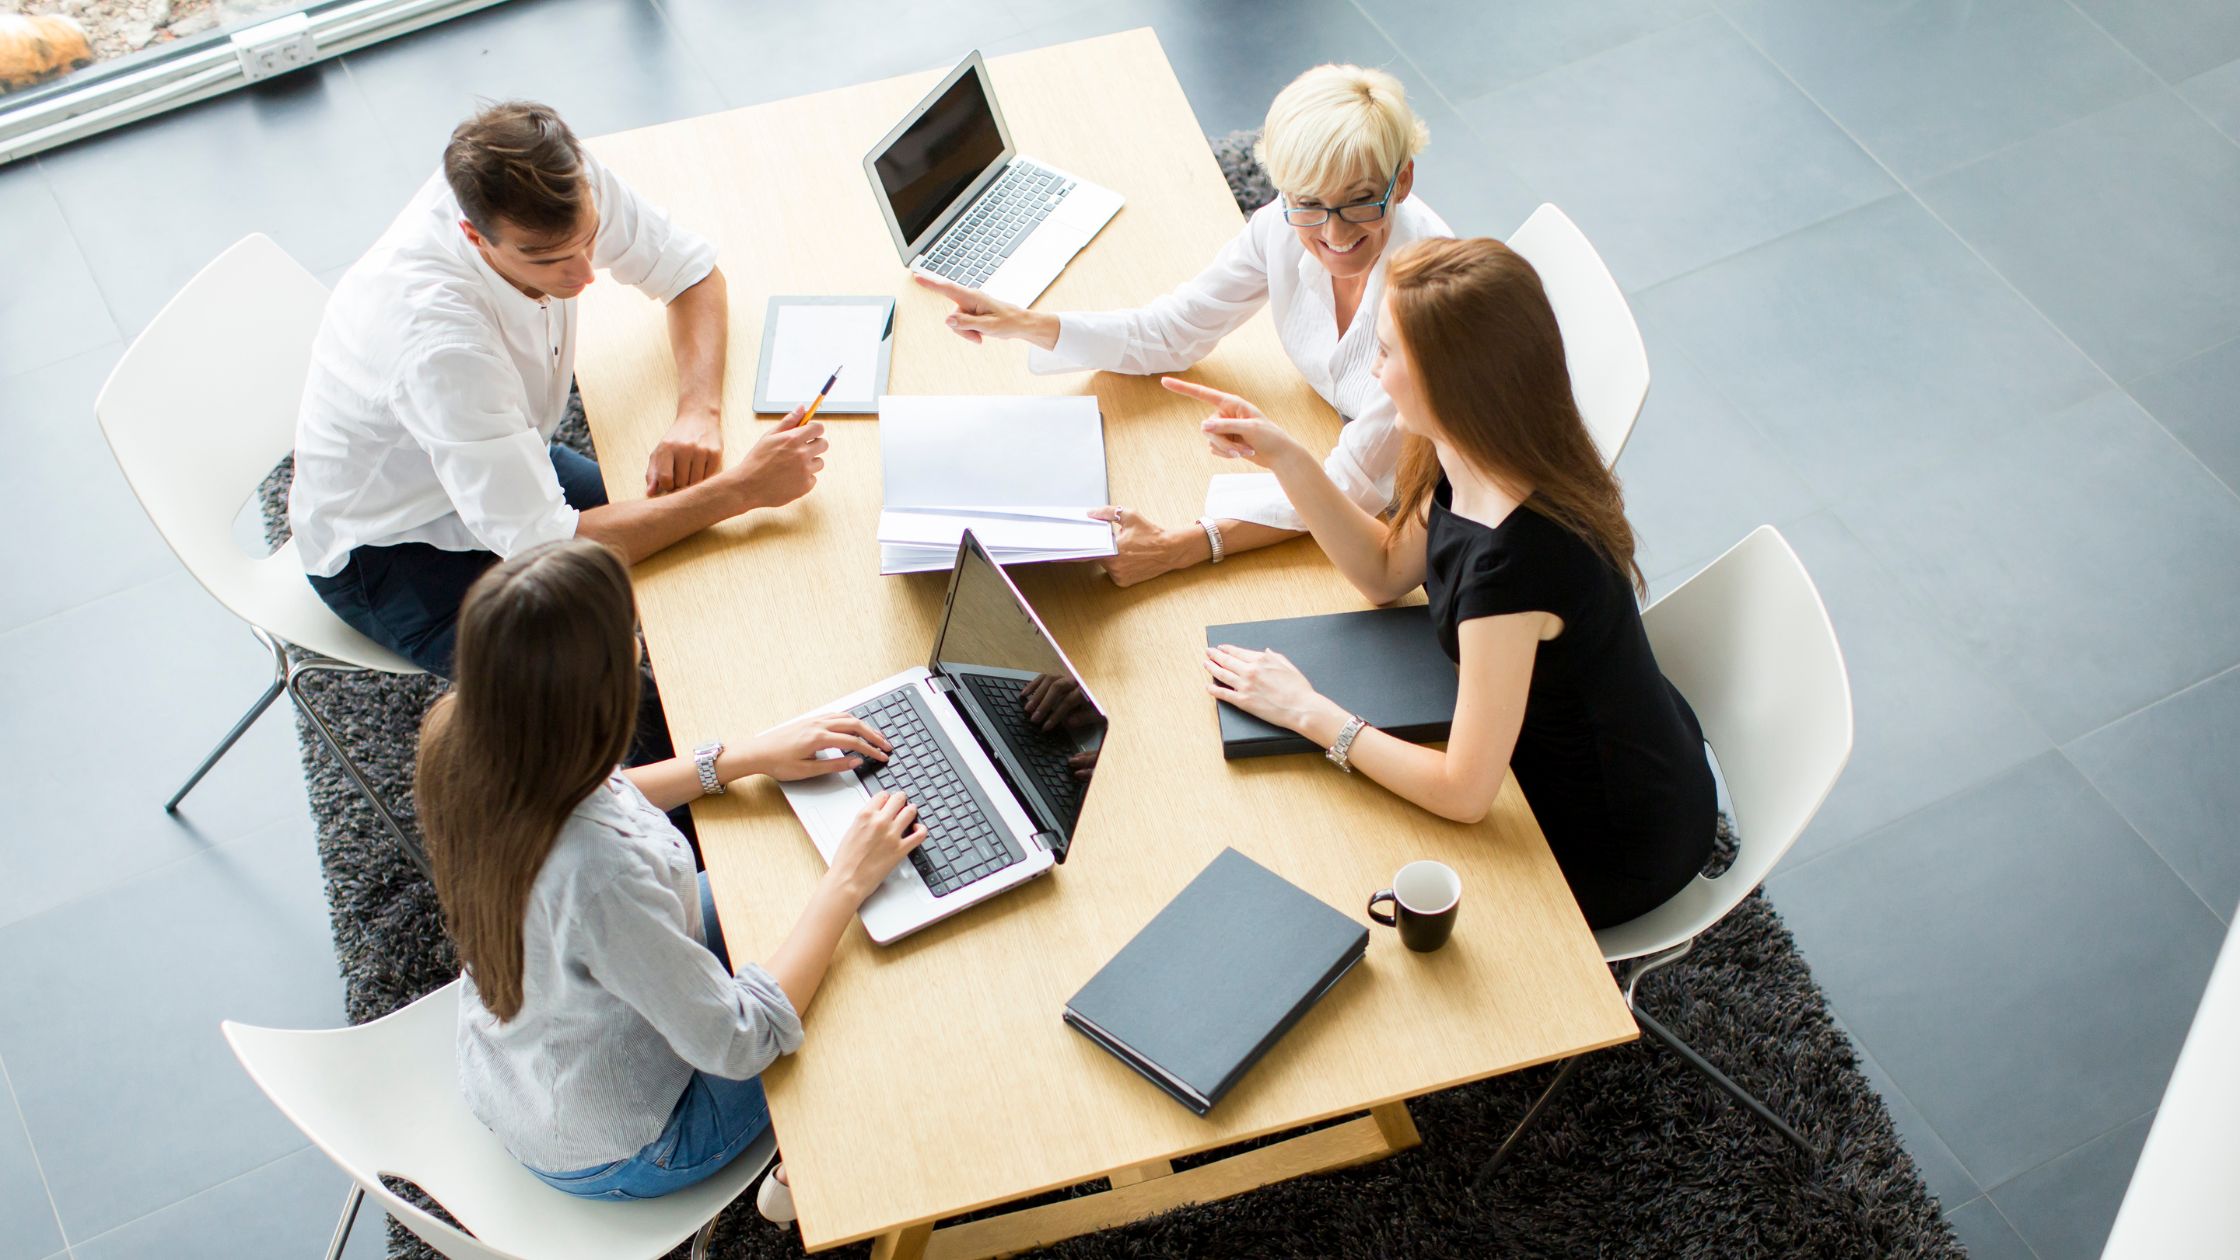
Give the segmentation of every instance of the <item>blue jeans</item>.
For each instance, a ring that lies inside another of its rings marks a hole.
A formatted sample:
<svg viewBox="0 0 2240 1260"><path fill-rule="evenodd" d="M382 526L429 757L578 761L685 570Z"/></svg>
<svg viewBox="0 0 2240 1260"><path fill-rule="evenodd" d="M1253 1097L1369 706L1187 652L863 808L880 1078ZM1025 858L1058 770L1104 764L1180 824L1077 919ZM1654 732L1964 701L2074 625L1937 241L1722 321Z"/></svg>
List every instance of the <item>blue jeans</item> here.
<svg viewBox="0 0 2240 1260"><path fill-rule="evenodd" d="M309 578L321 598L344 622L430 673L446 678L451 676L460 604L470 586L498 561L495 554L484 551L452 551L421 543L355 547L342 571L332 576ZM566 502L580 512L607 505L608 499L596 462L568 448L553 445L548 452Z"/></svg>
<svg viewBox="0 0 2240 1260"><path fill-rule="evenodd" d="M732 1080L695 1071L660 1135L630 1158L562 1174L529 1169L547 1184L578 1197L613 1199L651 1199L683 1189L707 1179L733 1161L770 1126L767 1104L758 1079ZM705 943L729 971L730 965L704 872L699 876Z"/></svg>
<svg viewBox="0 0 2240 1260"><path fill-rule="evenodd" d="M438 677L451 678L459 610L467 591L499 558L486 551L451 551L419 543L355 547L343 570L334 576L308 579L324 602L347 624ZM581 512L609 502L597 463L566 447L552 445L547 450L567 503ZM675 756L659 694L648 671L642 692L635 739L625 762L634 766ZM688 812L681 808L669 815L698 852L696 832Z"/></svg>

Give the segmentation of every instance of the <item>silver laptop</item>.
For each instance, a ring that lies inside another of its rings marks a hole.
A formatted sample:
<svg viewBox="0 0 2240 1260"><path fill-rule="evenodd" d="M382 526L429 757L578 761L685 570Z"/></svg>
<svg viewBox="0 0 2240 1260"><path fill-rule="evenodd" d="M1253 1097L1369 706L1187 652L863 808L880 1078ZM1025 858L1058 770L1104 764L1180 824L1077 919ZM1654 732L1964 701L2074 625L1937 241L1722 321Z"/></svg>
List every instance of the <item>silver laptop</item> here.
<svg viewBox="0 0 2240 1260"><path fill-rule="evenodd" d="M906 265L1019 305L1030 305L1124 204L1120 194L1018 155L995 99L982 56L976 50L949 73L863 160L888 230Z"/></svg>
<svg viewBox="0 0 2240 1260"><path fill-rule="evenodd" d="M972 533L963 534L930 662L872 684L812 712L851 711L879 730L894 747L886 764L867 758L858 770L783 784L783 792L827 862L872 793L898 789L916 807L929 835L862 905L859 914L871 938L885 944L1046 873L1065 859L1107 728L1107 718L1030 606Z"/></svg>

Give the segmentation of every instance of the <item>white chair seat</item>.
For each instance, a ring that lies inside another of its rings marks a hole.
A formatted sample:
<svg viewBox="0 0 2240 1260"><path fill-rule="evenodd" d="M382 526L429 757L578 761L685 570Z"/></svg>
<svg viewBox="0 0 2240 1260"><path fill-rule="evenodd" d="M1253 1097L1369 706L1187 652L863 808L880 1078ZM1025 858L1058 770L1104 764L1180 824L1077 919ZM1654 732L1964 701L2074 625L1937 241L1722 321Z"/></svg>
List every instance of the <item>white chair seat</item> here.
<svg viewBox="0 0 2240 1260"><path fill-rule="evenodd" d="M1659 908L1595 933L1606 960L1618 966L1622 992L1644 1034L1663 1044L1815 1162L1823 1156L1802 1134L1634 1003L1641 978L1676 961L1759 885L1810 821L1839 777L1853 746L1853 714L1848 677L1832 625L1808 573L1777 530L1764 525L1643 612L1643 623L1661 670L1691 705L1724 777L1736 822L1737 850L1733 861L1716 878L1698 876ZM1496 1174L1579 1066L1577 1057L1568 1060L1478 1174L1481 1185Z"/></svg>
<svg viewBox="0 0 2240 1260"><path fill-rule="evenodd" d="M276 1106L370 1197L438 1251L454 1260L629 1260L662 1256L737 1199L771 1162L776 1150L774 1134L767 1132L738 1159L704 1183L661 1198L635 1201L585 1200L554 1190L529 1173L473 1115L458 1088L455 1056L460 982L456 981L381 1019L354 1028L304 1031L268 1029L226 1021L222 1030L244 1068ZM466 1236L381 1185L382 1174L414 1182L474 1234Z"/></svg>
<svg viewBox="0 0 2240 1260"><path fill-rule="evenodd" d="M1734 861L1717 879L1699 877L1656 910L1596 933L1598 943L1612 962L1654 954L1689 942L1723 918L1767 877L1814 816L1848 762L1853 740L1853 714L1847 672L1830 620L1808 573L1777 529L1764 525L1643 612L1643 623L1661 669L1694 709L1727 785L1739 841Z"/></svg>
<svg viewBox="0 0 2240 1260"><path fill-rule="evenodd" d="M131 489L161 536L199 585L248 626L273 654L274 679L164 806L171 812L282 692L287 692L409 860L426 873L425 856L361 773L299 685L306 674L367 670L410 675L422 670L346 625L311 589L293 540L268 556L253 556L236 544L232 525L241 506L293 447L296 417L327 295L321 283L261 233L244 238L207 265L158 314L116 365L95 403L96 418ZM304 650L291 661L288 645Z"/></svg>
<svg viewBox="0 0 2240 1260"><path fill-rule="evenodd" d="M238 601L257 610L252 622L295 645L348 664L380 672L407 675L423 672L408 660L369 639L339 619L320 598L306 578L293 538L269 556L253 562L236 593Z"/></svg>

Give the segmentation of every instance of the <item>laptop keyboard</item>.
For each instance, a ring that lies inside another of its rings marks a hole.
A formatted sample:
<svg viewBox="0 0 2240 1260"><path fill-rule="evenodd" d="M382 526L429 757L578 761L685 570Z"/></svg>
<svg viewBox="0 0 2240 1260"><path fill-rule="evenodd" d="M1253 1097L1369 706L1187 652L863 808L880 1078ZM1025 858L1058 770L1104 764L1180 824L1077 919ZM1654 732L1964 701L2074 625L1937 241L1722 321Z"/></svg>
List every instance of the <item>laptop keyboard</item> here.
<svg viewBox="0 0 2240 1260"><path fill-rule="evenodd" d="M975 201L970 210L941 237L924 261L924 269L968 287L976 287L996 270L1020 240L1034 229L1075 186L1075 181L1027 163L1015 163Z"/></svg>
<svg viewBox="0 0 2240 1260"><path fill-rule="evenodd" d="M1075 778L1070 758L1077 751L1071 742L1040 730L1026 715L1024 695L1028 680L960 671L952 677L962 677L984 708L1006 729L1011 747L1024 755L1028 768L1042 787L1045 797L1066 817L1078 814L1082 802L1083 784Z"/></svg>
<svg viewBox="0 0 2240 1260"><path fill-rule="evenodd" d="M870 791L897 791L918 808L918 820L928 829L925 841L907 856L934 895L943 895L1024 860L1024 853L997 820L999 816L981 792L914 687L889 692L851 710L879 731L892 744L890 759L883 764L867 759L856 773Z"/></svg>

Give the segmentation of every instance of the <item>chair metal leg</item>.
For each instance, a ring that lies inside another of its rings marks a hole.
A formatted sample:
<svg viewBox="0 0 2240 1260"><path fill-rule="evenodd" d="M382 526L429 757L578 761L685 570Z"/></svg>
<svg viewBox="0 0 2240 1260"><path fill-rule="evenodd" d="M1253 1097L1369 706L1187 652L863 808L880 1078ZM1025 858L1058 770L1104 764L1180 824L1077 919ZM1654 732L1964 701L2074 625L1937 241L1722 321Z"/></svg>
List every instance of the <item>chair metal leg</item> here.
<svg viewBox="0 0 2240 1260"><path fill-rule="evenodd" d="M1557 1073L1496 1151L1481 1168L1473 1183L1474 1189L1482 1191L1519 1145L1524 1136L1533 1128L1558 1094L1570 1080L1581 1063L1583 1056L1575 1056L1565 1061Z"/></svg>
<svg viewBox="0 0 2240 1260"><path fill-rule="evenodd" d="M364 1197L363 1188L353 1180L346 1198L338 1225L326 1254L326 1260L340 1260Z"/></svg>
<svg viewBox="0 0 2240 1260"><path fill-rule="evenodd" d="M166 813L176 813L181 802L211 769L265 712L280 695L286 684L287 663L284 648L274 639L259 628L251 627L252 633L273 652L275 660L273 681L260 697L240 718L164 806Z"/></svg>
<svg viewBox="0 0 2240 1260"><path fill-rule="evenodd" d="M1690 953L1695 942L1694 937L1680 944L1658 952L1625 961L1619 964L1621 985L1624 998L1630 1010L1636 1007L1635 995L1640 982L1651 974L1681 960Z"/></svg>
<svg viewBox="0 0 2240 1260"><path fill-rule="evenodd" d="M717 1218L711 1217L694 1236L690 1252L690 1260L707 1260L710 1245Z"/></svg>
<svg viewBox="0 0 2240 1260"><path fill-rule="evenodd" d="M1798 1148L1811 1164L1818 1165L1822 1154L1807 1140L1763 1103L1705 1059L1654 1018L1637 1009L1634 1013L1637 1021L1644 1030L1670 1048L1732 1098Z"/></svg>
<svg viewBox="0 0 2240 1260"><path fill-rule="evenodd" d="M432 868L419 844L407 834L341 746L338 739L302 689L300 680L308 673L366 673L362 668L315 654L295 662L289 671L285 685L293 701L310 722L330 753L335 757L346 775L370 804L404 855L423 876L433 882Z"/></svg>

